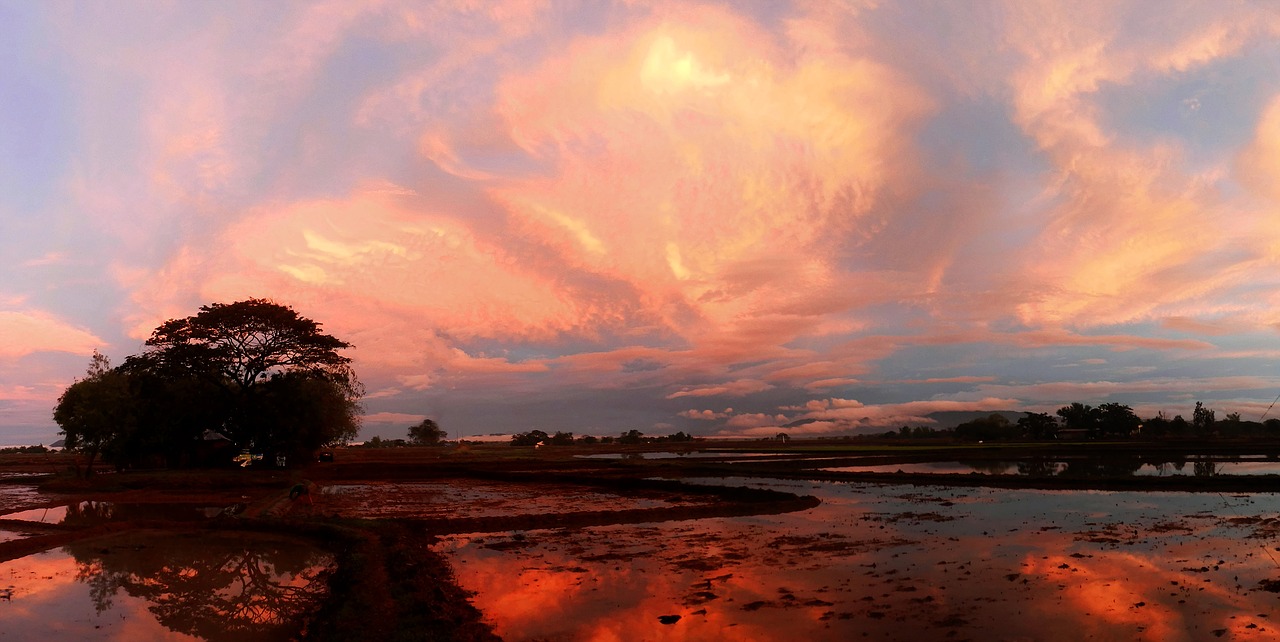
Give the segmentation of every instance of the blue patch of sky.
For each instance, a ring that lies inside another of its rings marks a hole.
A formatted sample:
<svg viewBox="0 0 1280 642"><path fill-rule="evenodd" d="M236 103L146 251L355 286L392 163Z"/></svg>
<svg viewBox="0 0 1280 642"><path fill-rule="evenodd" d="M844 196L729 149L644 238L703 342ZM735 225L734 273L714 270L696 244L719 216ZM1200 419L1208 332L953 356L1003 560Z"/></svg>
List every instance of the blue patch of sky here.
<svg viewBox="0 0 1280 642"><path fill-rule="evenodd" d="M927 122L917 137L917 141L935 166L950 167L976 174L1005 173L1011 172L1039 174L1052 169L1033 142L1012 121L1012 113L1007 103L992 96L963 97L953 95L946 99L946 107Z"/></svg>
<svg viewBox="0 0 1280 642"><path fill-rule="evenodd" d="M0 5L0 72L0 196L4 208L23 214L38 214L57 194L64 178L77 128L71 105L69 82L55 49L44 45L46 27L34 13L35 4Z"/></svg>
<svg viewBox="0 0 1280 642"><path fill-rule="evenodd" d="M375 128L354 132L349 128L367 96L392 86L408 64L430 65L436 52L393 48L371 38L353 36L342 43L330 56L318 72L309 92L298 101L295 113L283 113L271 121L271 127L255 145L262 156L263 173L256 177L259 187L267 187L281 176L280 168L293 168L286 183L270 185L285 197L346 196L357 183L371 176L387 177L396 182L408 182L418 173L414 160L418 155L414 144L406 144L402 132L383 132ZM326 146L315 146L317 140L328 141Z"/></svg>
<svg viewBox="0 0 1280 642"><path fill-rule="evenodd" d="M1105 84L1098 90L1097 97L1104 129L1122 141L1129 140L1148 144L1171 139L1184 145L1194 163L1198 159L1213 163L1227 157L1252 140L1258 118L1267 101L1280 90L1280 78L1274 71L1280 67L1280 48L1270 46L1251 55L1224 59L1186 72L1140 78L1130 84Z"/></svg>

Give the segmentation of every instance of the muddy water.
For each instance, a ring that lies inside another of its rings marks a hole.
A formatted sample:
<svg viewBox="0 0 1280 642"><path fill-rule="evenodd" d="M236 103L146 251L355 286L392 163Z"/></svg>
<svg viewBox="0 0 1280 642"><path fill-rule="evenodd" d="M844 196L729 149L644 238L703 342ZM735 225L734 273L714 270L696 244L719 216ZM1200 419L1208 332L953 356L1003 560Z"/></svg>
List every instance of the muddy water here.
<svg viewBox="0 0 1280 642"><path fill-rule="evenodd" d="M1280 577L1280 501L1275 494L1210 494L1017 491L992 489L700 480L704 483L761 485L820 496L824 504L812 510L785 515L451 537L438 546L451 557L463 587L476 592L474 602L507 640L833 640L862 639L1129 640L1280 639L1280 594L1268 591Z"/></svg>
<svg viewBox="0 0 1280 642"><path fill-rule="evenodd" d="M301 627L300 617L311 611L324 592L324 575L332 560L328 554L294 540L264 535L202 533L187 535L141 533L87 541L0 564L0 601L0 640L237 640L290 640Z"/></svg>
<svg viewBox="0 0 1280 642"><path fill-rule="evenodd" d="M41 496L34 485L15 483L0 483L0 514L8 513L24 506L39 502Z"/></svg>

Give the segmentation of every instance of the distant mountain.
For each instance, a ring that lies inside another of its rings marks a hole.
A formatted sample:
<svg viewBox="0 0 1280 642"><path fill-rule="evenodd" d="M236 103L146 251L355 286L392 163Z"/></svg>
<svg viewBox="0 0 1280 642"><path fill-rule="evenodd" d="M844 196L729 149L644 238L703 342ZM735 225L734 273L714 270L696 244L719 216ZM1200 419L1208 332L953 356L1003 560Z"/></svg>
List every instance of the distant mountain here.
<svg viewBox="0 0 1280 642"><path fill-rule="evenodd" d="M1007 411L939 411L927 414L926 417L935 420L937 424L929 427L937 429L950 429L966 422L996 414L1003 416L1011 422L1015 423L1024 416L1025 412Z"/></svg>

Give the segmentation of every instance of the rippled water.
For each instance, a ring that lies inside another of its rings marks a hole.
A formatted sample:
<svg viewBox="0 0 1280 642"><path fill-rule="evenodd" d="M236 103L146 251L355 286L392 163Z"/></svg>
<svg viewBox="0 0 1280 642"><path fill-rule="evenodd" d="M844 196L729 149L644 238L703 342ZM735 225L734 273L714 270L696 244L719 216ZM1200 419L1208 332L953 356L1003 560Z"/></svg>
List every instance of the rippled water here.
<svg viewBox="0 0 1280 642"><path fill-rule="evenodd" d="M704 483L759 485L819 496L824 504L808 511L781 515L448 537L438 547L451 557L461 582L503 637L509 640L825 640L870 639L1202 640L1230 634L1245 639L1277 639L1280 627L1270 614L1279 601L1263 582L1279 579L1280 503L1272 493L1235 494L1067 492L740 480L699 480Z"/></svg>
<svg viewBox="0 0 1280 642"><path fill-rule="evenodd" d="M41 497L34 486L25 484L3 483L0 486L0 514L9 513L22 507L41 502Z"/></svg>

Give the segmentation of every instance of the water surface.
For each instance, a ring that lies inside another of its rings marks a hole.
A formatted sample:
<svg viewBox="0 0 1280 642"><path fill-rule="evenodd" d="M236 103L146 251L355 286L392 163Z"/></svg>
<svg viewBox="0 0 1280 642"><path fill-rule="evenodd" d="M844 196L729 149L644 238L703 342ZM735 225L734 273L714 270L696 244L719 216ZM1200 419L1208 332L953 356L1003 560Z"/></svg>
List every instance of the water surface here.
<svg viewBox="0 0 1280 642"><path fill-rule="evenodd" d="M302 625L302 616L312 611L326 591L324 577L333 560L329 554L296 540L260 534L230 533L157 534L144 532L90 540L0 564L0 586L13 589L9 600L0 602L0 640L223 640L243 642L293 639Z"/></svg>
<svg viewBox="0 0 1280 642"><path fill-rule="evenodd" d="M438 547L452 558L460 581L505 640L596 640L925 639L1148 640L1259 639L1280 638L1280 623L1270 621L1278 597L1265 582L1280 580L1278 500L1273 493L1215 494L1019 490L708 479L694 482L760 485L819 496L824 504L808 511L782 515L447 537Z"/></svg>

